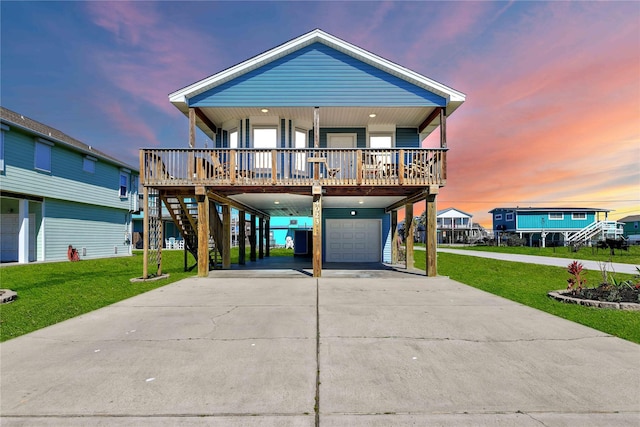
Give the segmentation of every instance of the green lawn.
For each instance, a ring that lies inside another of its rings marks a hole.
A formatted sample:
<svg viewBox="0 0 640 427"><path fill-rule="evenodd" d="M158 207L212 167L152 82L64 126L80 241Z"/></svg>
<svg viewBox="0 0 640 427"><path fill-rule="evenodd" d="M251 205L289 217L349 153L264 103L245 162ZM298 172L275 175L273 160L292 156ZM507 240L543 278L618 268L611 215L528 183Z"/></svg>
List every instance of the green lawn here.
<svg viewBox="0 0 640 427"><path fill-rule="evenodd" d="M501 261L454 254L438 253L438 273L460 282L523 304L640 344L640 312L593 308L559 302L548 297L546 292L566 288L568 275L565 268ZM597 286L600 282L600 271L587 271L587 286ZM425 251L415 251L415 267L425 269ZM616 273L616 278L623 280L633 276Z"/></svg>
<svg viewBox="0 0 640 427"><path fill-rule="evenodd" d="M535 247L477 246L451 246L451 248L457 249L517 254L528 255L533 255L563 258L600 261L609 261L613 262L640 265L640 245L630 246L628 251L620 250L615 250L615 255L610 255L609 249L600 249L588 247L580 248L577 252L573 252L570 247L540 248Z"/></svg>
<svg viewBox="0 0 640 427"><path fill-rule="evenodd" d="M130 283L129 279L142 276L142 251L136 251L133 257L126 257L85 260L76 263L68 262L48 263L10 266L0 268L0 288L15 290L18 294L18 299L10 304L5 304L0 307L0 341L4 341L91 311L196 274L197 270L190 272L184 272L184 256L183 251L163 251L163 272L171 274L169 278L156 281ZM271 249L271 256L292 256L293 250ZM232 248L231 256L233 264L238 262L238 248ZM188 258L189 267L196 262L189 253ZM249 249L245 258L249 263Z"/></svg>

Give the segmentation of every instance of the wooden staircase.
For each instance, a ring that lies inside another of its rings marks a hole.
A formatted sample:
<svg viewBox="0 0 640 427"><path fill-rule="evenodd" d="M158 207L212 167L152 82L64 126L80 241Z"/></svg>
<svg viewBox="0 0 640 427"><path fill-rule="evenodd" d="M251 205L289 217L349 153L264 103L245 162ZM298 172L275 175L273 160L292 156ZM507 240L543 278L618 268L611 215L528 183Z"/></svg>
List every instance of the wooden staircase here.
<svg viewBox="0 0 640 427"><path fill-rule="evenodd" d="M196 261L194 265L188 268L185 264L185 269L190 271L197 265L198 255L198 206L196 201L193 197L177 196L162 196L162 200L166 207L174 223L178 228L184 240L185 247L193 256ZM210 235L209 246L209 265L210 269L216 268L218 254L222 257L224 243L222 238L223 234L223 223L215 203L211 200L210 204L209 221L209 231Z"/></svg>

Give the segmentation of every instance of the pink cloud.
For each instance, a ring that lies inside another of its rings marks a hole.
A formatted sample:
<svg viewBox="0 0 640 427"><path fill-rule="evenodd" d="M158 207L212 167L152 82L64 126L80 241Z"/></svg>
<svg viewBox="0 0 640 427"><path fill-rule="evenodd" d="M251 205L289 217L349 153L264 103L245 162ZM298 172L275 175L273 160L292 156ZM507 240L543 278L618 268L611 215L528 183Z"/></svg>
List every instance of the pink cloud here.
<svg viewBox="0 0 640 427"><path fill-rule="evenodd" d="M119 49L95 54L94 60L104 77L115 86L127 93L135 100L149 104L159 110L171 115L176 114L176 109L168 102L167 94L210 74L211 70L216 68L211 62L211 58L221 58L221 51L217 49L217 43L205 34L195 32L173 24L165 19L156 12L154 4L143 2L88 2L87 7L89 15L95 24L112 34L119 41Z"/></svg>
<svg viewBox="0 0 640 427"><path fill-rule="evenodd" d="M481 51L467 55L459 63L453 80L462 82L459 88L468 93L468 102L449 120L449 180L441 198L460 204L458 208L481 214L500 204L514 205L520 202L547 204L554 200L563 203L577 199L598 207L614 208L615 202L598 206L606 182L612 185L608 190L617 194L617 188L631 188L624 180L640 187L640 174L637 167L640 156L640 80L640 40L636 16L625 16L625 11L617 8L602 18L601 5L581 4L577 9L568 4L544 3L531 17L494 32L494 44ZM633 191L621 200L639 199L638 191ZM622 181L619 187L610 178L616 174Z"/></svg>
<svg viewBox="0 0 640 427"><path fill-rule="evenodd" d="M143 120L138 119L135 111L125 110L124 104L115 100L107 101L104 97L105 101L101 102L100 107L107 116L113 125L132 141L136 141L135 155L137 156L137 147L146 145L149 146L159 146L160 144L155 133L151 127L146 124ZM125 144L119 144L120 147ZM126 144L128 146L132 144Z"/></svg>

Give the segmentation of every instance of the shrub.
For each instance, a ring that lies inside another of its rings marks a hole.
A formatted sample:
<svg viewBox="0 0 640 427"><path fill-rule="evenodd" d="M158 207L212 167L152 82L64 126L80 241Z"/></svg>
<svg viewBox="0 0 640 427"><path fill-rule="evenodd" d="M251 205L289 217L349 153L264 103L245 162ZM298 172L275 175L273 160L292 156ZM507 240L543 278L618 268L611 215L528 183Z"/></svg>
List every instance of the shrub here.
<svg viewBox="0 0 640 427"><path fill-rule="evenodd" d="M577 261L574 261L568 265L568 269L567 272L572 276L567 280L568 284L567 290L571 290L575 293L577 291L581 291L583 287L586 283L586 278L583 277L583 273L587 271L583 269L583 265Z"/></svg>

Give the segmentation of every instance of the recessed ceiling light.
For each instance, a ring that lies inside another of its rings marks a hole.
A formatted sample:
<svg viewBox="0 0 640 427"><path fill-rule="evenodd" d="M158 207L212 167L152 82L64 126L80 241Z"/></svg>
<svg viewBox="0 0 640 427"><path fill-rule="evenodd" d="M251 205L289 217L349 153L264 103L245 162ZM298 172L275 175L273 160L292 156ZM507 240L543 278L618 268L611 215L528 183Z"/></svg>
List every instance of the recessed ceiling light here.
<svg viewBox="0 0 640 427"><path fill-rule="evenodd" d="M263 108L262 110L261 108L261 112L266 113L269 111L267 108Z"/></svg>
<svg viewBox="0 0 640 427"><path fill-rule="evenodd" d="M281 203L277 200L273 202L275 203L274 204L278 205Z"/></svg>
<svg viewBox="0 0 640 427"><path fill-rule="evenodd" d="M374 113L372 113L370 114L369 115L370 118L375 118L376 116L376 114Z"/></svg>
<svg viewBox="0 0 640 427"><path fill-rule="evenodd" d="M357 203L362 204L364 203L363 200L358 200L360 201Z"/></svg>

